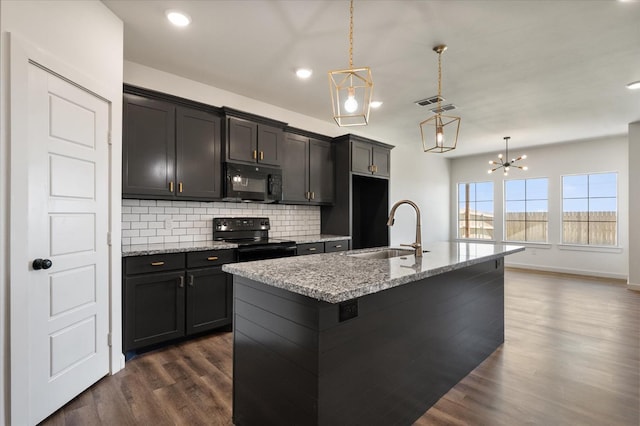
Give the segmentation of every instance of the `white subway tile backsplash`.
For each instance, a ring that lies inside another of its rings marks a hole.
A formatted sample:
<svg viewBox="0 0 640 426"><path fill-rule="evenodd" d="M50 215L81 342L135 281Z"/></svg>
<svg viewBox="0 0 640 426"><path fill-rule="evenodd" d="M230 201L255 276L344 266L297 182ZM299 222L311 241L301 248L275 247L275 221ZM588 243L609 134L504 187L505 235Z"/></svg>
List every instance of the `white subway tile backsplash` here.
<svg viewBox="0 0 640 426"><path fill-rule="evenodd" d="M270 236L284 238L297 235L314 235L320 233L320 207L299 205L298 206L244 203L173 201L163 200L144 200L122 199L122 245L133 244L168 243L199 241L211 241L213 237L213 226L212 221L214 217L244 217L251 216L268 217L271 222Z"/></svg>

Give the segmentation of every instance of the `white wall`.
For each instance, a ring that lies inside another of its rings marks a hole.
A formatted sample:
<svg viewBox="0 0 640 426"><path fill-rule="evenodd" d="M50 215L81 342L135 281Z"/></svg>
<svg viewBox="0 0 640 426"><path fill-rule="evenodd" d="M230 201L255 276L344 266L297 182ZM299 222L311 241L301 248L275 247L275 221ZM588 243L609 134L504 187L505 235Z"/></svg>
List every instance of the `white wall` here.
<svg viewBox="0 0 640 426"><path fill-rule="evenodd" d="M422 152L418 126L416 121L416 141L404 145L398 141L379 138L367 131L367 127L357 128L340 128L331 121L319 120L217 88L128 61L124 62L124 79L126 83L194 100L216 106L226 106L285 122L292 126L333 137L345 134L350 132L396 146L392 151L390 199L390 204L406 197L416 202L422 210L423 230L423 242L449 240L449 166L447 160L435 154L426 154ZM391 244L412 243L415 237L415 214L409 206L403 206L398 211L396 223L391 229Z"/></svg>
<svg viewBox="0 0 640 426"><path fill-rule="evenodd" d="M636 122L629 125L628 159L629 175L629 211L635 220L630 220L629 227L629 249L628 253L629 265L629 274L628 283L630 288L640 291L640 252L640 223L637 219L640 206L640 122Z"/></svg>
<svg viewBox="0 0 640 426"><path fill-rule="evenodd" d="M120 305L120 243L121 131L122 104L121 100L123 45L123 23L98 0L76 1L9 1L3 0L0 4L0 79L2 83L0 97L0 118L1 122L0 145L1 177L0 198L0 300L2 315L0 319L0 356L3 368L0 404L0 423L9 424L9 323L8 289L10 285L15 286L22 283L9 283L9 255L12 247L9 238L9 206L10 188L9 177L12 169L26 169L25 164L8 164L10 142L9 123L19 117L11 117L9 107L9 56L8 33L15 35L36 47L42 55L51 57L83 77L82 81L97 82L105 92L107 97L112 103L112 157L118 160L113 161L111 186L114 190L110 195L112 207L110 214L112 219L111 226L114 236L111 254L114 259L111 270L112 288L116 291L114 307L117 333L119 329ZM121 341L120 335L116 334L113 341Z"/></svg>
<svg viewBox="0 0 640 426"><path fill-rule="evenodd" d="M629 164L627 160L628 144L626 135L616 137L559 144L546 146L535 149L519 149L515 140L510 145L510 157L526 153L529 157L521 162L529 167L529 171L511 170L507 179L545 177L549 178L549 244L521 244L528 247L524 252L509 256L506 260L506 265L561 272L583 274L626 279L629 271L629 206L628 202ZM561 176L569 174L591 173L589 172L618 172L618 222L619 248L574 248L561 244L561 215L562 205ZM496 160L498 152L460 158L452 160L450 189L452 194L451 211L456 212L457 183L494 181L495 236L497 241L503 241L503 174L498 172L487 174L489 160ZM457 229L455 214L450 216L451 229L451 238L456 238L455 234Z"/></svg>

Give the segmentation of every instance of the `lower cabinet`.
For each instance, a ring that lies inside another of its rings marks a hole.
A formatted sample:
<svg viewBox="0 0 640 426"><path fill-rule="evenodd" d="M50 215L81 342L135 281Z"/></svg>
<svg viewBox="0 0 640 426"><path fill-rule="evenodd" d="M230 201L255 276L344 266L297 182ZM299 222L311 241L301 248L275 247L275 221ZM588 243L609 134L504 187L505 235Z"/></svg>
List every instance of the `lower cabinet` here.
<svg viewBox="0 0 640 426"><path fill-rule="evenodd" d="M217 250L209 251L128 257L124 259L123 300L123 350L128 351L168 341L188 335L206 331L231 324L232 316L232 276L223 272L221 264L235 262L235 250Z"/></svg>
<svg viewBox="0 0 640 426"><path fill-rule="evenodd" d="M297 255L306 255L322 253L336 252L341 251L345 251L349 249L349 240L340 240L336 241L319 242L311 243L305 243L297 245Z"/></svg>

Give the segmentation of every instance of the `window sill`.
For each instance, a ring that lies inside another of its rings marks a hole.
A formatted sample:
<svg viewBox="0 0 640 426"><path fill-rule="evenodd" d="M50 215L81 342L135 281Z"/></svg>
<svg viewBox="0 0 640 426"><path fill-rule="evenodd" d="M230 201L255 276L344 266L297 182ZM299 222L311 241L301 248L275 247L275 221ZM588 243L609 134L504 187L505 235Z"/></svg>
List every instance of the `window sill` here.
<svg viewBox="0 0 640 426"><path fill-rule="evenodd" d="M558 244L558 249L562 250L579 251L590 252L613 253L622 253L623 249L618 246L596 246L584 245L562 244Z"/></svg>
<svg viewBox="0 0 640 426"><path fill-rule="evenodd" d="M458 238L454 239L455 242L459 242L478 243L484 243L495 244L497 240L493 239L483 239L463 238Z"/></svg>
<svg viewBox="0 0 640 426"><path fill-rule="evenodd" d="M518 241L502 241L503 244L516 245L521 245L526 247L535 248L546 249L550 249L552 248L552 244L548 243L538 243L534 242Z"/></svg>

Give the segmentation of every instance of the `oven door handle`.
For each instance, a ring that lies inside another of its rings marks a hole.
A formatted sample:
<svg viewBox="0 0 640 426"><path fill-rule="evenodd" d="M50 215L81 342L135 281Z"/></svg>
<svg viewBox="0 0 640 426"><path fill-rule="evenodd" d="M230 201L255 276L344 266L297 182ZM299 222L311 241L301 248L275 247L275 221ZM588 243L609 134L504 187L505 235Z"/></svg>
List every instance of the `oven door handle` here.
<svg viewBox="0 0 640 426"><path fill-rule="evenodd" d="M264 245L266 246L262 246L244 247L238 248L238 253L247 253L247 252L251 253L269 251L291 251L296 250L297 246L296 245L284 246Z"/></svg>

